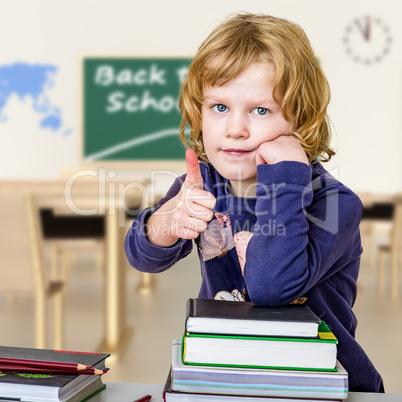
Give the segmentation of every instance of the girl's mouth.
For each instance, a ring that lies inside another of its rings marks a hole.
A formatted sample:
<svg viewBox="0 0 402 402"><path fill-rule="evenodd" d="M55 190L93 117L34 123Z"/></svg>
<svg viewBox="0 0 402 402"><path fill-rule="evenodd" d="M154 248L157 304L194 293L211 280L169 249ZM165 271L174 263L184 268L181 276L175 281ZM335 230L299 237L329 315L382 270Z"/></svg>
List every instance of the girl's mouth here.
<svg viewBox="0 0 402 402"><path fill-rule="evenodd" d="M233 156L241 156L246 155L250 153L250 151L241 149L224 149L223 152L228 155Z"/></svg>

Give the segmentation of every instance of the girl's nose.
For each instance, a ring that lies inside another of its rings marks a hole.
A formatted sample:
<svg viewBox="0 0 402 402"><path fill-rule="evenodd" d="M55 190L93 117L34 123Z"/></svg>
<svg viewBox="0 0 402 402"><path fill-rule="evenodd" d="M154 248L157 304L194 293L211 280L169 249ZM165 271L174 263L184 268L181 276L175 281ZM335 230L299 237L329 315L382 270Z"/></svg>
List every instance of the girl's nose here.
<svg viewBox="0 0 402 402"><path fill-rule="evenodd" d="M232 113L227 117L226 134L225 132L226 137L236 138L234 139L249 138L249 130L248 125L246 120L243 116L235 114L236 113Z"/></svg>

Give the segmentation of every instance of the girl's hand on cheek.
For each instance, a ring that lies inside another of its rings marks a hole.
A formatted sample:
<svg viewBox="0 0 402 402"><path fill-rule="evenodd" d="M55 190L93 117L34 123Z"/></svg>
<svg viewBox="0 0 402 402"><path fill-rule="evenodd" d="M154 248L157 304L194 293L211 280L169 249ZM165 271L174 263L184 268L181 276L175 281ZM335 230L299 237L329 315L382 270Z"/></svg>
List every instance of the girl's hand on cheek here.
<svg viewBox="0 0 402 402"><path fill-rule="evenodd" d="M295 161L308 164L308 159L304 150L298 140L292 136L288 135L281 135L270 141L264 142L258 148L255 160L257 165L264 164L274 164L283 161Z"/></svg>

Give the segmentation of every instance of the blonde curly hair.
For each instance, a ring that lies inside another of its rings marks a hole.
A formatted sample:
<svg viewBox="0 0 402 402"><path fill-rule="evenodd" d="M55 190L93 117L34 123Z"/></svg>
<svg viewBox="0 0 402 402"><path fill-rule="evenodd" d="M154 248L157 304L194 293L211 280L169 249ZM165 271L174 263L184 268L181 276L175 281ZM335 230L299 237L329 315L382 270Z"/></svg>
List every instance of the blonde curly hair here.
<svg viewBox="0 0 402 402"><path fill-rule="evenodd" d="M255 62L266 61L272 62L275 70L275 79L273 93L275 101L281 98L281 111L285 119L291 123L290 134L299 140L310 162L318 157L323 161L329 161L335 153L330 147L331 134L327 109L330 99L330 88L323 72L316 58L310 43L303 29L293 22L268 15L242 13L228 18L215 28L198 49L189 68L188 76L183 82L179 97L179 105L182 115L180 130L181 139L185 145L194 149L200 160L208 161L204 148L202 136L202 122L201 109L203 101L203 91L206 86L224 85L243 71L246 67ZM185 135L186 126L190 126L190 136L188 142Z"/></svg>

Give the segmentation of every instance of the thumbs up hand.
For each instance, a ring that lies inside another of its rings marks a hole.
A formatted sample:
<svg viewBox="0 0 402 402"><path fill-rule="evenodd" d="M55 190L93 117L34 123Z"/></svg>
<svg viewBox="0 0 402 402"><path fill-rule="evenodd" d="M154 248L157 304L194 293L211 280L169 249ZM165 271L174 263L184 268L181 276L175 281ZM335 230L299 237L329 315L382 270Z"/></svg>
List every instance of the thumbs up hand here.
<svg viewBox="0 0 402 402"><path fill-rule="evenodd" d="M186 162L187 174L185 182L188 185L203 189L203 181L201 173L198 159L196 155L195 151L190 148L186 150L185 158L186 156Z"/></svg>
<svg viewBox="0 0 402 402"><path fill-rule="evenodd" d="M203 182L198 159L193 149L186 150L186 158L187 176L179 193L174 197L168 201L147 220L147 238L150 243L162 247L169 247L174 245L178 239L196 239L206 228L208 223L213 217L213 209L216 203L215 197L210 193L203 189Z"/></svg>

